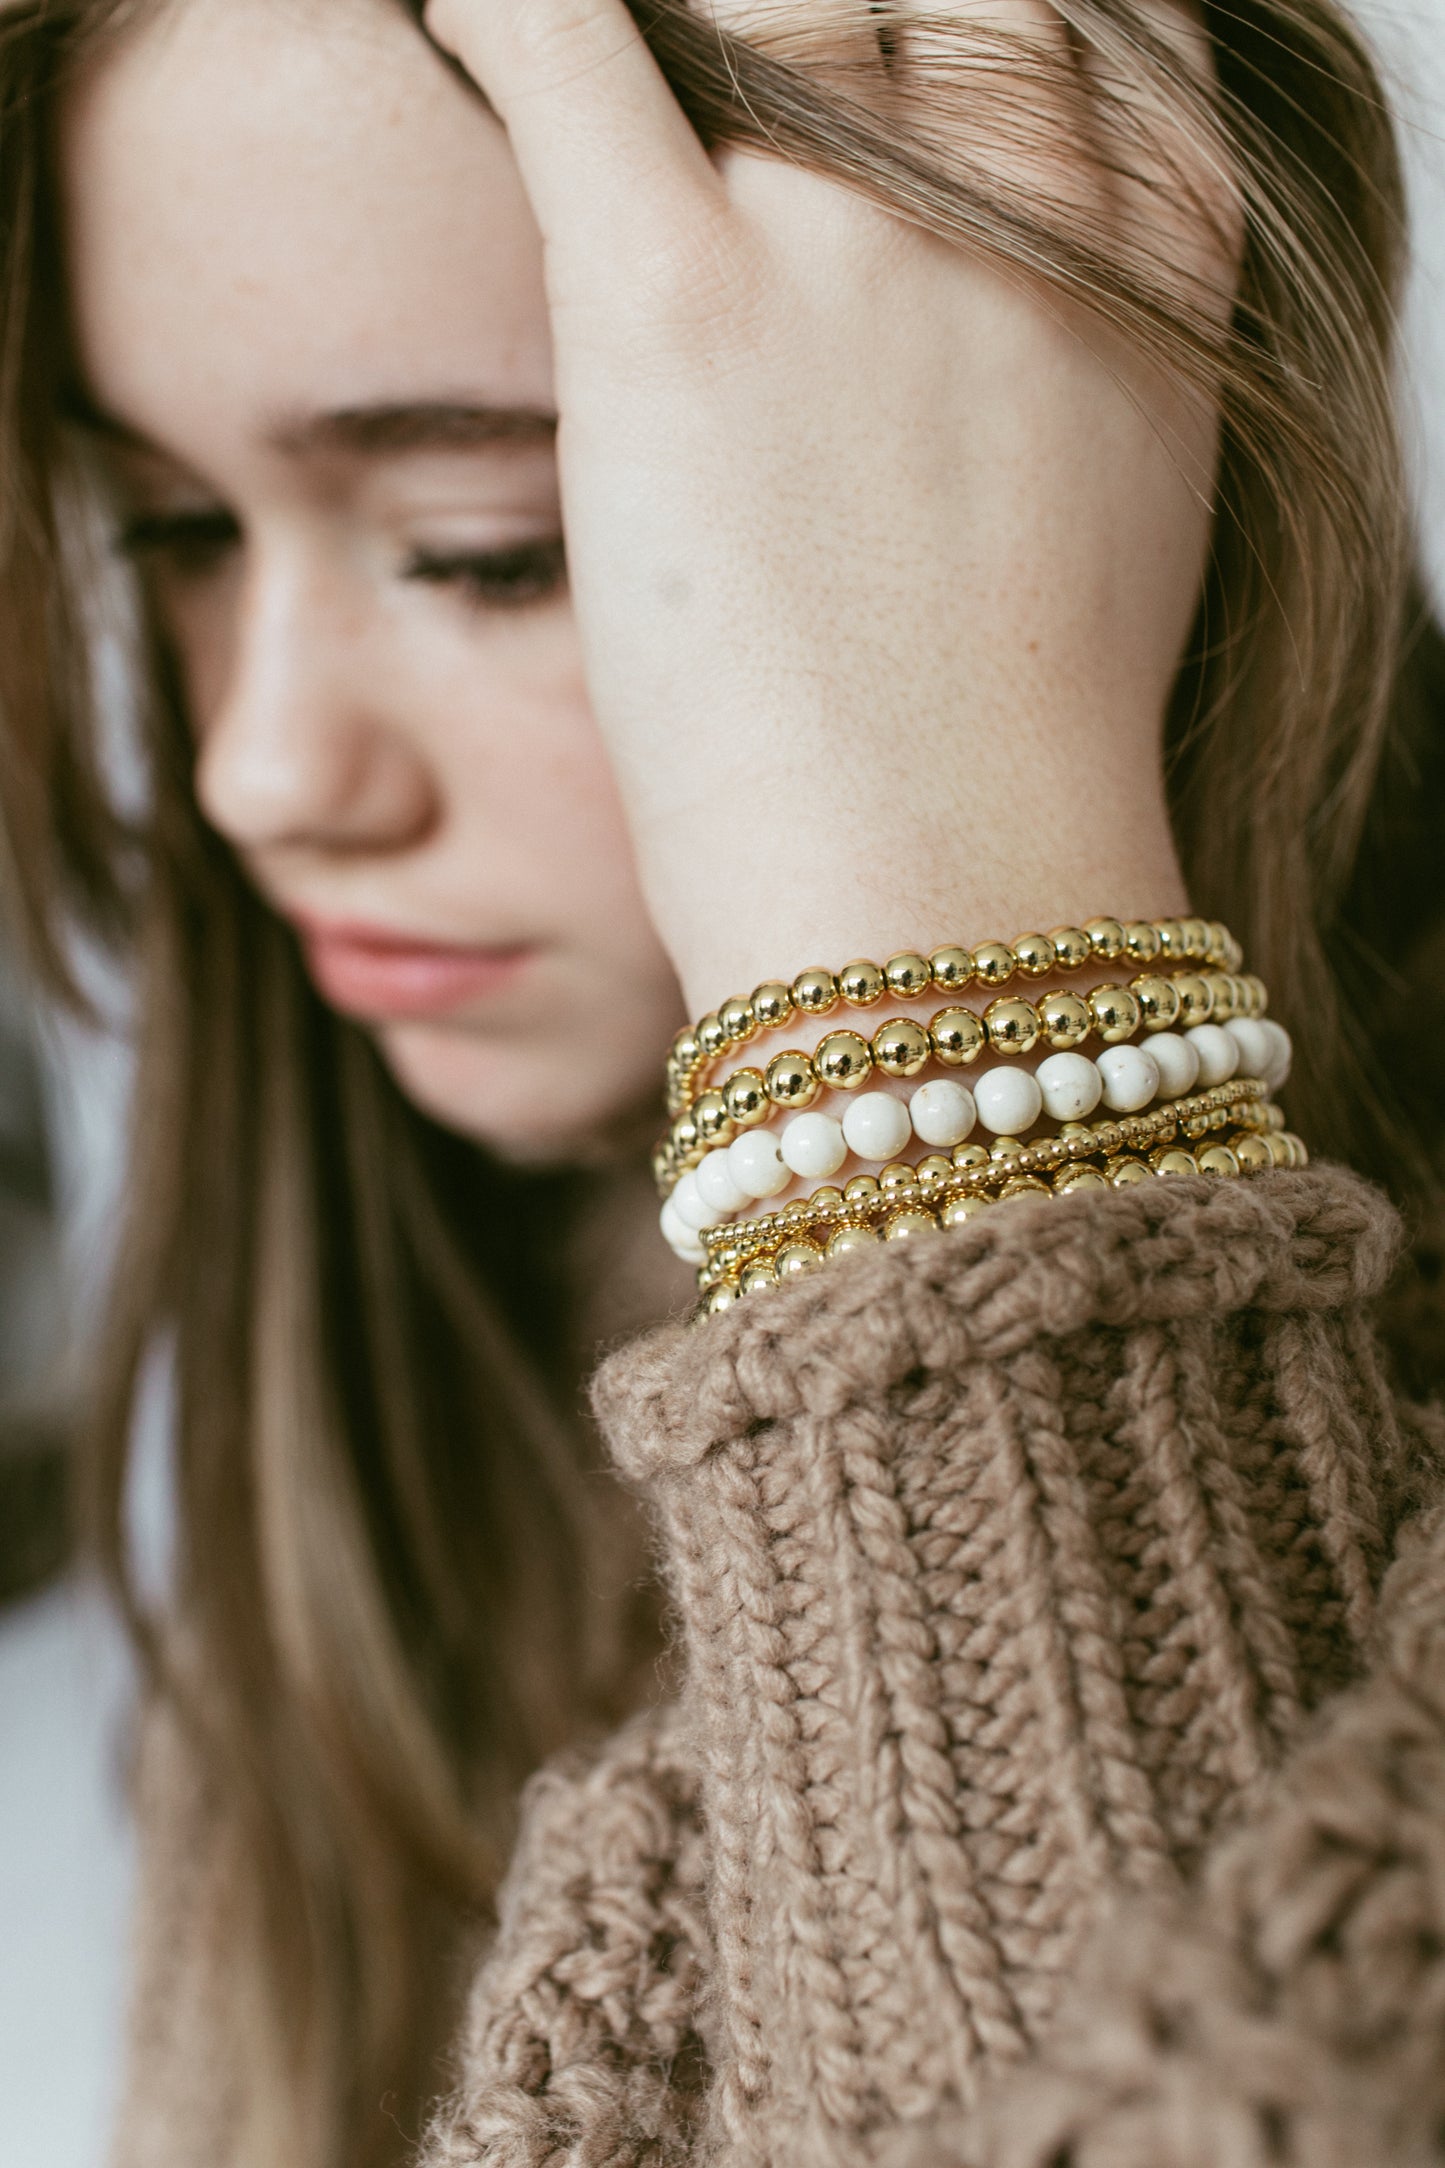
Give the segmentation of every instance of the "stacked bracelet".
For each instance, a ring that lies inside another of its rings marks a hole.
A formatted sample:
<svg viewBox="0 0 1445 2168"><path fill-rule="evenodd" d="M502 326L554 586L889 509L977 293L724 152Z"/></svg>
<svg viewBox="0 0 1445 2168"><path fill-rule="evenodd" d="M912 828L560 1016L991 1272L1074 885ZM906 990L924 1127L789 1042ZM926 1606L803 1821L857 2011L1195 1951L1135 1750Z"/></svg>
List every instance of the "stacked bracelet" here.
<svg viewBox="0 0 1445 2168"><path fill-rule="evenodd" d="M971 984L992 993L1018 976L1039 978L1056 969L1068 972L1092 962L1123 959L1142 966L1161 961L1202 963L1226 973L1238 972L1243 951L1224 925L1200 919L1122 922L1100 917L1081 927L1059 927L1050 934L1025 933L1010 943L986 942L971 949L948 944L925 955L901 951L882 966L862 958L835 972L821 968L806 970L791 982L765 982L748 997L733 997L676 1038L666 1064L668 1112L680 1113L692 1104L703 1071L730 1048L785 1025L795 1014L822 1016L841 1004L864 1010L890 994L901 999L917 998L933 987L955 996Z"/></svg>

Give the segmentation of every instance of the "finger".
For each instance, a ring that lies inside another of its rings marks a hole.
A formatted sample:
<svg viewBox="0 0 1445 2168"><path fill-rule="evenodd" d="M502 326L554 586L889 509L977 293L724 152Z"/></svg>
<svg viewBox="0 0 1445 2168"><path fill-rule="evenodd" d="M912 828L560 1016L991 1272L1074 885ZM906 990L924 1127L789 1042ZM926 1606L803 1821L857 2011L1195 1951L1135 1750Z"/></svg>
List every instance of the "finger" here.
<svg viewBox="0 0 1445 2168"><path fill-rule="evenodd" d="M428 0L423 21L429 36L464 67L491 103L507 131L535 215L549 243L575 242L583 249L602 244L615 265L617 245L631 230L655 245L659 227L693 198L718 195L717 176L623 0Z"/></svg>

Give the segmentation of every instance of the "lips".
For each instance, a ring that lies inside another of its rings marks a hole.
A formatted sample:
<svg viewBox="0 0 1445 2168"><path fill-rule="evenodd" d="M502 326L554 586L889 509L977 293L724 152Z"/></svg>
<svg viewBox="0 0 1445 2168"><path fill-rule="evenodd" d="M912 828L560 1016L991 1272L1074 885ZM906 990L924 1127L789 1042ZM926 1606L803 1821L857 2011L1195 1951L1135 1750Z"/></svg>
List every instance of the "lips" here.
<svg viewBox="0 0 1445 2168"><path fill-rule="evenodd" d="M532 952L527 947L468 947L434 943L363 926L339 926L304 921L298 928L310 974L323 998L339 1009L373 1021L443 1015L502 990L518 973Z"/></svg>

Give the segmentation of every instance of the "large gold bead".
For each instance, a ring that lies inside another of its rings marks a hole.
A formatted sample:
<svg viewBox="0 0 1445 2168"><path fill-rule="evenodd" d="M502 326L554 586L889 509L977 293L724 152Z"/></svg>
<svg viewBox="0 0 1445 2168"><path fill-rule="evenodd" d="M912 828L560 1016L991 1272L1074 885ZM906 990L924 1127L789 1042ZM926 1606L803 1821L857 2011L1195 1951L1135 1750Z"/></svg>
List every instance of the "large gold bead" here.
<svg viewBox="0 0 1445 2168"><path fill-rule="evenodd" d="M1207 975L1212 997L1211 1021L1223 1023L1235 1016L1244 1013L1245 994L1241 982L1227 974L1211 970Z"/></svg>
<svg viewBox="0 0 1445 2168"><path fill-rule="evenodd" d="M1036 1006L1042 1035L1053 1050L1071 1050L1080 1045L1088 1036L1093 1027L1093 1017L1087 1001L1078 994L1065 990L1058 990L1042 996Z"/></svg>
<svg viewBox="0 0 1445 2168"><path fill-rule="evenodd" d="M1281 1132L1291 1150L1293 1167L1301 1168L1307 1166L1310 1162L1309 1150L1303 1139L1296 1133L1289 1131Z"/></svg>
<svg viewBox="0 0 1445 2168"><path fill-rule="evenodd" d="M1179 1014L1179 997L1173 981L1159 974L1142 974L1131 981L1130 989L1139 1005L1143 1028L1148 1032L1167 1030L1177 1021Z"/></svg>
<svg viewBox="0 0 1445 2168"><path fill-rule="evenodd" d="M932 952L929 959L934 985L945 991L958 991L969 983L974 973L974 962L971 950L955 945L943 945Z"/></svg>
<svg viewBox="0 0 1445 2168"><path fill-rule="evenodd" d="M1125 950L1130 960L1138 964L1147 964L1152 962L1160 955L1161 943L1158 930L1152 922L1132 921L1125 923L1123 930Z"/></svg>
<svg viewBox="0 0 1445 2168"><path fill-rule="evenodd" d="M789 1243L779 1251L774 1261L775 1278L781 1282L818 1269L824 1261L822 1250L811 1241L800 1240Z"/></svg>
<svg viewBox="0 0 1445 2168"><path fill-rule="evenodd" d="M1017 959L1011 946L997 942L987 942L973 951L974 972L980 984L986 986L1001 986L1014 976L1017 968Z"/></svg>
<svg viewBox="0 0 1445 2168"><path fill-rule="evenodd" d="M1092 956L1092 944L1086 932L1078 926L1063 926L1054 928L1049 937L1054 950L1057 965L1066 971L1081 968Z"/></svg>
<svg viewBox="0 0 1445 2168"><path fill-rule="evenodd" d="M1110 1185L1103 1173L1090 1166L1079 1166L1069 1168L1055 1177L1053 1187L1056 1194L1065 1195L1078 1191L1107 1189Z"/></svg>
<svg viewBox="0 0 1445 2168"><path fill-rule="evenodd" d="M847 964L838 975L838 983L842 997L851 1007L864 1008L874 1005L886 992L886 982L883 972L877 964L867 959L855 959Z"/></svg>
<svg viewBox="0 0 1445 2168"><path fill-rule="evenodd" d="M660 1189L669 1190L677 1174L677 1170L670 1145L664 1144L654 1149L651 1158L651 1166L655 1182Z"/></svg>
<svg viewBox="0 0 1445 2168"><path fill-rule="evenodd" d="M1194 1155L1178 1145L1159 1149L1150 1154L1150 1162L1156 1174L1163 1177L1194 1176L1198 1171Z"/></svg>
<svg viewBox="0 0 1445 2168"><path fill-rule="evenodd" d="M911 1195L917 1190L918 1184L914 1168L905 1162L889 1162L881 1168L877 1180L880 1194L887 1199Z"/></svg>
<svg viewBox="0 0 1445 2168"><path fill-rule="evenodd" d="M1032 1174L1022 1173L1005 1182L999 1190L1000 1201L1022 1195L1035 1194L1052 1194L1049 1184Z"/></svg>
<svg viewBox="0 0 1445 2168"><path fill-rule="evenodd" d="M989 1148L990 1162L994 1164L1006 1164L1018 1158L1023 1152L1025 1148L1020 1138L1006 1135L998 1136Z"/></svg>
<svg viewBox="0 0 1445 2168"><path fill-rule="evenodd" d="M1024 1054L1030 1051L1038 1041L1040 1029L1039 1015L1032 1003L1020 997L1006 997L993 1001L985 1012L984 1021L990 1047L999 1052L1009 1054Z"/></svg>
<svg viewBox="0 0 1445 2168"><path fill-rule="evenodd" d="M965 1172L991 1164L991 1155L988 1147L978 1143L965 1143L954 1147L951 1154L952 1165L955 1171Z"/></svg>
<svg viewBox="0 0 1445 2168"><path fill-rule="evenodd" d="M929 1034L933 1054L939 1062L947 1066L965 1065L974 1061L988 1040L982 1022L970 1011L961 1007L941 1010L932 1021Z"/></svg>
<svg viewBox="0 0 1445 2168"><path fill-rule="evenodd" d="M850 1179L844 1186L844 1200L850 1209L857 1210L875 1203L881 1194L878 1178L868 1175L858 1175Z"/></svg>
<svg viewBox="0 0 1445 2168"><path fill-rule="evenodd" d="M1282 1130L1271 1130L1262 1141L1266 1144L1272 1165L1277 1168L1289 1168L1293 1163L1293 1156L1288 1139L1288 1133Z"/></svg>
<svg viewBox="0 0 1445 2168"><path fill-rule="evenodd" d="M815 966L799 974L792 983L790 991L795 1008L799 1011L811 1015L824 1015L836 1006L839 998L838 984L833 972Z"/></svg>
<svg viewBox="0 0 1445 2168"><path fill-rule="evenodd" d="M1110 1159L1106 1166L1105 1171L1109 1183L1116 1187L1132 1186L1140 1182L1152 1179L1152 1171L1145 1161L1132 1157Z"/></svg>
<svg viewBox="0 0 1445 2168"><path fill-rule="evenodd" d="M925 992L932 982L932 966L927 958L915 952L899 952L888 959L884 966L884 976L888 988L895 997L902 999L913 998Z"/></svg>
<svg viewBox="0 0 1445 2168"><path fill-rule="evenodd" d="M793 1002L790 988L781 981L763 982L753 990L749 1004L760 1028L775 1029L785 1023L793 1013Z"/></svg>
<svg viewBox="0 0 1445 2168"><path fill-rule="evenodd" d="M672 1043L671 1055L680 1074L684 1074L697 1064L701 1051L695 1032L689 1028L679 1033Z"/></svg>
<svg viewBox="0 0 1445 2168"><path fill-rule="evenodd" d="M1211 944L1210 929L1208 922L1200 918L1189 918L1182 922L1189 957L1203 962L1207 960Z"/></svg>
<svg viewBox="0 0 1445 2168"><path fill-rule="evenodd" d="M878 1230L866 1225L848 1225L836 1231L829 1239L826 1246L826 1255L832 1260L859 1250L876 1246L880 1239Z"/></svg>
<svg viewBox="0 0 1445 2168"><path fill-rule="evenodd" d="M1207 980L1199 974L1183 973L1174 975L1174 984L1179 997L1179 1025L1185 1029L1211 1020L1213 1004L1212 988Z"/></svg>
<svg viewBox="0 0 1445 2168"><path fill-rule="evenodd" d="M759 1069L748 1067L736 1071L723 1086L723 1094L729 1116L740 1128L755 1126L769 1119L771 1108L765 1078Z"/></svg>
<svg viewBox="0 0 1445 2168"><path fill-rule="evenodd" d="M1129 1039L1138 1031L1140 1024L1140 1004L1128 987L1105 984L1094 988L1087 997L1094 1025L1105 1044L1117 1044Z"/></svg>
<svg viewBox="0 0 1445 2168"><path fill-rule="evenodd" d="M1089 938L1093 956L1108 961L1116 958L1123 953L1124 945L1124 931L1121 923L1113 918L1103 917L1089 920L1083 929Z"/></svg>
<svg viewBox="0 0 1445 2168"><path fill-rule="evenodd" d="M1160 958L1172 961L1186 961L1186 943L1182 922L1173 918L1156 922L1156 930L1160 938Z"/></svg>
<svg viewBox="0 0 1445 2168"><path fill-rule="evenodd" d="M827 1088L845 1091L855 1090L865 1082L872 1070L873 1060L868 1041L860 1034L850 1029L830 1032L815 1049L813 1061L816 1074Z"/></svg>
<svg viewBox="0 0 1445 2168"><path fill-rule="evenodd" d="M720 1024L730 1044L742 1043L754 1036L757 1030L757 1022L750 1002L742 997L733 997L722 1005L717 1013Z"/></svg>
<svg viewBox="0 0 1445 2168"><path fill-rule="evenodd" d="M742 1295L751 1296L776 1284L771 1263L759 1261L744 1267L739 1276L738 1285Z"/></svg>
<svg viewBox="0 0 1445 2168"><path fill-rule="evenodd" d="M1227 1144L1215 1143L1201 1147L1196 1156L1198 1172L1216 1178L1236 1178L1240 1171L1239 1163L1233 1150Z"/></svg>
<svg viewBox="0 0 1445 2168"><path fill-rule="evenodd" d="M962 1226L990 1208L993 1200L982 1194L973 1194L950 1202L942 1207L937 1215L940 1227L949 1228Z"/></svg>
<svg viewBox="0 0 1445 2168"><path fill-rule="evenodd" d="M723 1282L711 1290L706 1299L705 1308L709 1314L719 1314L735 1305L739 1298L739 1291L735 1284Z"/></svg>
<svg viewBox="0 0 1445 2168"><path fill-rule="evenodd" d="M919 1234L937 1231L938 1221L932 1213L919 1207L913 1207L892 1214L887 1220L884 1227L884 1239L889 1242L909 1239Z"/></svg>
<svg viewBox="0 0 1445 2168"><path fill-rule="evenodd" d="M689 1110L681 1115L673 1122L671 1130L671 1141L675 1159L679 1161L687 1158L695 1149L699 1141L698 1124Z"/></svg>
<svg viewBox="0 0 1445 2168"><path fill-rule="evenodd" d="M1260 1134L1245 1133L1235 1137L1233 1149L1241 1171L1248 1174L1258 1173L1273 1166L1273 1157L1266 1139Z"/></svg>
<svg viewBox="0 0 1445 2168"><path fill-rule="evenodd" d="M714 1144L720 1141L725 1131L730 1131L732 1127L724 1094L718 1090L709 1090L699 1096L692 1110L697 1125L699 1142L705 1144Z"/></svg>
<svg viewBox="0 0 1445 2168"><path fill-rule="evenodd" d="M808 1056L796 1050L786 1050L778 1054L768 1063L765 1076L768 1097L773 1104L791 1110L801 1109L811 1104L821 1089Z"/></svg>
<svg viewBox="0 0 1445 2168"><path fill-rule="evenodd" d="M920 1186L926 1191L937 1188L939 1184L951 1177L954 1171L952 1160L947 1154L933 1153L927 1155L918 1162L916 1172Z"/></svg>
<svg viewBox="0 0 1445 2168"><path fill-rule="evenodd" d="M1230 940L1227 928L1220 922L1209 922L1208 929L1209 936L1207 959L1210 964L1227 972L1233 968L1229 962Z"/></svg>
<svg viewBox="0 0 1445 2168"><path fill-rule="evenodd" d="M708 1059L713 1059L723 1051L729 1042L717 1012L708 1012L699 1022L696 1028L698 1041L703 1054Z"/></svg>
<svg viewBox="0 0 1445 2168"><path fill-rule="evenodd" d="M872 1035L871 1048L874 1062L884 1074L897 1078L906 1078L915 1074L925 1066L934 1051L928 1030L910 1019L894 1018L887 1021Z"/></svg>
<svg viewBox="0 0 1445 2168"><path fill-rule="evenodd" d="M805 1202L814 1215L826 1218L841 1212L844 1208L843 1191L834 1185L825 1185L812 1192Z"/></svg>
<svg viewBox="0 0 1445 2168"><path fill-rule="evenodd" d="M1012 944L1020 973L1027 977L1038 978L1056 967L1057 960L1055 944L1048 936L1038 933L1026 933L1016 939Z"/></svg>

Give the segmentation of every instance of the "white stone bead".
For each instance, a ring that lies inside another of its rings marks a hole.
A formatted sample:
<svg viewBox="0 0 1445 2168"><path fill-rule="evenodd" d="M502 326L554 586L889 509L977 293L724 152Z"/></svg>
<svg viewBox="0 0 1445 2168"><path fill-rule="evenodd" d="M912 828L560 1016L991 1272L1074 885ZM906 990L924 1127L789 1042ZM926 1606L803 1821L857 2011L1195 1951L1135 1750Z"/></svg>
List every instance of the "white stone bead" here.
<svg viewBox="0 0 1445 2168"><path fill-rule="evenodd" d="M1143 1047L1130 1044L1120 1044L1106 1048L1095 1058L1095 1066L1101 1080L1104 1104L1113 1112L1134 1113L1149 1105L1157 1096L1161 1072L1151 1053Z"/></svg>
<svg viewBox="0 0 1445 2168"><path fill-rule="evenodd" d="M1042 1095L1044 1109L1052 1118L1062 1121L1084 1120L1096 1109L1102 1096L1102 1079L1093 1061L1075 1052L1059 1052L1049 1056L1037 1067L1036 1076Z"/></svg>
<svg viewBox="0 0 1445 2168"><path fill-rule="evenodd" d="M1265 1079L1271 1090L1278 1090L1288 1078L1292 1063L1292 1044L1288 1032L1272 1018L1258 1019L1259 1028L1265 1033L1271 1049L1270 1065L1265 1073Z"/></svg>
<svg viewBox="0 0 1445 2168"><path fill-rule="evenodd" d="M1158 1097L1165 1100L1175 1100L1193 1091L1198 1080L1200 1068L1199 1054L1186 1037L1172 1033L1160 1033L1149 1036L1148 1049L1159 1073Z"/></svg>
<svg viewBox="0 0 1445 2168"><path fill-rule="evenodd" d="M698 1191L714 1212L714 1222L739 1211L750 1201L748 1193L743 1190L732 1169L727 1146L708 1151L696 1170Z"/></svg>
<svg viewBox="0 0 1445 2168"><path fill-rule="evenodd" d="M851 1151L860 1158L877 1163L892 1161L910 1140L912 1126L908 1106L902 1099L880 1091L865 1091L853 1100L844 1111L842 1127L845 1139Z"/></svg>
<svg viewBox="0 0 1445 2168"><path fill-rule="evenodd" d="M691 1169L684 1173L675 1186L669 1199L678 1218L690 1229L699 1230L714 1224L715 1217L710 1206L700 1192L696 1169Z"/></svg>
<svg viewBox="0 0 1445 2168"><path fill-rule="evenodd" d="M914 1132L921 1141L937 1148L948 1149L966 1140L975 1126L976 1111L972 1095L964 1085L952 1080L934 1080L921 1085L910 1097L909 1110Z"/></svg>
<svg viewBox="0 0 1445 2168"><path fill-rule="evenodd" d="M697 1232L683 1221L677 1213L670 1196L663 1205L660 1217L661 1231L676 1255L689 1262L698 1263L704 1260L705 1251Z"/></svg>
<svg viewBox="0 0 1445 2168"><path fill-rule="evenodd" d="M997 1135L1019 1136L1037 1121L1043 1109L1042 1091L1034 1075L1025 1069L1000 1065L986 1071L975 1079L973 1091L978 1117L985 1128Z"/></svg>
<svg viewBox="0 0 1445 2168"><path fill-rule="evenodd" d="M767 1128L758 1128L743 1132L728 1147L730 1169L738 1184L749 1198L762 1199L775 1195L788 1185L792 1175L782 1159L777 1133Z"/></svg>
<svg viewBox="0 0 1445 2168"><path fill-rule="evenodd" d="M1267 1080L1272 1054L1270 1039L1259 1020L1251 1018L1232 1018L1224 1024L1223 1028L1235 1042L1240 1056L1238 1073L1263 1080Z"/></svg>
<svg viewBox="0 0 1445 2168"><path fill-rule="evenodd" d="M812 1179L829 1177L840 1168L849 1153L842 1126L835 1118L814 1110L797 1115L783 1129L781 1144L782 1158L789 1169L798 1176Z"/></svg>
<svg viewBox="0 0 1445 2168"><path fill-rule="evenodd" d="M1190 1028L1186 1035L1199 1057L1199 1084L1201 1088L1209 1088L1227 1082L1236 1072L1239 1065L1239 1050L1228 1032L1218 1025L1205 1023Z"/></svg>

